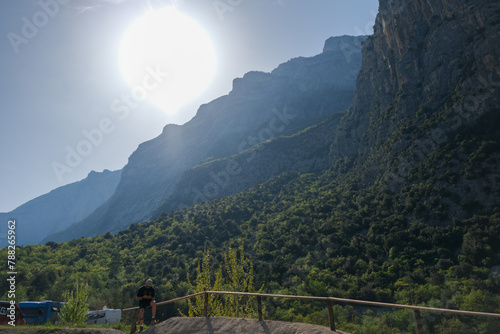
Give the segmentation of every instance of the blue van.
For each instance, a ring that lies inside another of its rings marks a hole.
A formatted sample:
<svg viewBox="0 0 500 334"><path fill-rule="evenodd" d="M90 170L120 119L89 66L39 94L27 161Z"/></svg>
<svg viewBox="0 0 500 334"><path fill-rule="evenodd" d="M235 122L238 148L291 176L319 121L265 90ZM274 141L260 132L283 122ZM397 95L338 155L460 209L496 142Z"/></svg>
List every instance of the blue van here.
<svg viewBox="0 0 500 334"><path fill-rule="evenodd" d="M44 324L48 322L55 324L59 319L59 313L62 303L53 301L27 301L23 302L19 302L18 304L22 311L26 324L33 325L40 325Z"/></svg>

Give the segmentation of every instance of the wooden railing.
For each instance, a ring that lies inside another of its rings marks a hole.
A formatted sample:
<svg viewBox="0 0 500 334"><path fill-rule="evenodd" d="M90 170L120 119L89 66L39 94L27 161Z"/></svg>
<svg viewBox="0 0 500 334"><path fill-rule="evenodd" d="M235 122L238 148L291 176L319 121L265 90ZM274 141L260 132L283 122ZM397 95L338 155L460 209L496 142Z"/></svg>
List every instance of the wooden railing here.
<svg viewBox="0 0 500 334"><path fill-rule="evenodd" d="M176 302L198 296L204 295L204 316L208 317L209 302L208 298L209 294L231 295L256 296L259 322L263 320L262 301L262 297L277 298L300 299L307 300L324 301L327 303L329 318L330 330L336 331L335 321L333 309L333 302L338 302L350 304L356 304L381 307L397 308L404 309L409 309L413 310L414 318L416 325L416 334L424 334L421 311L435 312L462 315L500 318L500 314L494 313L468 311L418 306L360 300L332 297L321 297L307 296L285 295L272 294L252 293L238 292L216 291L205 291L161 302L156 303L157 306L163 305ZM139 307L132 307L122 310L123 312L130 311L134 311L131 330L131 333L135 333L137 318Z"/></svg>

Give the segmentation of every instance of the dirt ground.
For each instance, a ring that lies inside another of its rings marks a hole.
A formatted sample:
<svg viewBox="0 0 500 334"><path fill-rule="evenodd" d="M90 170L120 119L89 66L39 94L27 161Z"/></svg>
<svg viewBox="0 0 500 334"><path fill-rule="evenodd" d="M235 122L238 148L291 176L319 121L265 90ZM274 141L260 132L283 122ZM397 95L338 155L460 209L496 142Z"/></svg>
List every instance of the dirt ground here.
<svg viewBox="0 0 500 334"><path fill-rule="evenodd" d="M4 327L0 328L0 334L124 334L122 331L114 329L106 328L78 328L56 329L46 328L39 326L19 326L15 327Z"/></svg>
<svg viewBox="0 0 500 334"><path fill-rule="evenodd" d="M141 334L336 334L349 334L341 331L332 332L329 328L321 326L298 323L265 320L261 322L256 319L251 319L218 317L208 318L200 317L196 318L188 317L175 317L162 322L142 332ZM73 328L61 329L47 328L36 326L20 326L16 327L0 327L0 334L124 334L122 331L108 328Z"/></svg>
<svg viewBox="0 0 500 334"><path fill-rule="evenodd" d="M340 331L334 332L326 327L314 325L276 321L269 321L265 320L260 322L256 319L248 319L220 317L206 318L202 317L196 318L176 317L160 323L141 333L146 334L248 334L328 334L339 333L348 334Z"/></svg>

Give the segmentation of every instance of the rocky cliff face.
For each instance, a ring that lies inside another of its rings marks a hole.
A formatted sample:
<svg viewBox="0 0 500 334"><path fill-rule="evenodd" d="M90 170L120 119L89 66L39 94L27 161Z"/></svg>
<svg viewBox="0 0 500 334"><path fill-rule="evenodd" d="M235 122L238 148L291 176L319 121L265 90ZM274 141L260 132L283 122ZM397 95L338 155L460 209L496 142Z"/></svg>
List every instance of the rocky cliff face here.
<svg viewBox="0 0 500 334"><path fill-rule="evenodd" d="M346 159L363 171L360 183L376 184L389 189L403 199L416 201L415 207L433 202L431 213L424 218L430 222L466 216L469 206L491 210L500 197L498 185L500 178L498 163L499 156L500 62L500 3L488 1L469 1L381 0L374 35L368 38L364 45L363 64L357 82L357 93L352 106L338 128L331 154L333 160ZM418 184L430 182L436 190L431 193L419 194ZM473 168L478 168L481 173L472 173Z"/></svg>
<svg viewBox="0 0 500 334"><path fill-rule="evenodd" d="M492 106L498 106L499 97L495 93L499 87L498 58L499 49L495 46L499 39L498 30L499 4L491 4L487 1L441 1L433 3L426 1L384 1L380 2L380 10L376 22L374 35L368 38L364 46L363 64L357 84L357 94L350 114L341 127L334 153L337 157L351 156L363 151L364 156L377 143L386 139L409 120L420 121L448 109L443 116L450 120L457 116L465 120L474 120ZM375 134L370 127L383 117L389 127L380 127ZM349 141L350 145L342 145Z"/></svg>
<svg viewBox="0 0 500 334"><path fill-rule="evenodd" d="M350 83L356 74L360 40L349 36L328 40L322 54L311 58L297 58L281 65L271 73L251 72L234 81L230 94L202 106L194 119L182 126L168 125L161 136L140 146L131 156L115 195L88 218L61 234L52 236L52 240L64 240L122 229L131 223L150 218L155 209L169 210L238 191L286 171L308 172L322 169L326 162L353 170L344 176L355 180L362 186L376 186L390 191L402 201L411 202L413 209L407 212L408 218L436 222L449 221L454 217L462 218L494 209L500 195L498 184L500 179L499 161L500 57L500 4L485 0L433 1L381 0L373 36L364 41L362 67L356 83L357 96L340 122L332 119L295 137L271 140L276 137L293 134L347 108L352 94ZM314 159L304 153L315 150L311 144L323 136L329 147L327 157L321 155L324 145L315 146L319 153ZM256 156L251 163L242 158ZM222 175L232 176L228 182Z"/></svg>
<svg viewBox="0 0 500 334"><path fill-rule="evenodd" d="M120 179L121 171L112 171L105 170L101 172L92 171L84 180L67 185L56 189L44 195L38 197L24 204L12 211L7 213L0 213L0 219L5 222L10 219L15 219L17 223L16 228L16 244L20 246L30 244L36 244L42 241L48 235L63 229L85 218L97 208L108 200L115 191ZM6 246L7 239L3 238L0 242L1 247ZM6 224L2 228L4 233L8 232Z"/></svg>
<svg viewBox="0 0 500 334"><path fill-rule="evenodd" d="M115 232L123 229L132 223L149 219L153 213L173 191L175 185L184 171L197 165L237 154L278 136L293 134L347 108L354 94L355 79L361 65L361 43L365 38L344 36L331 39L325 44L325 52L314 57L293 59L281 65L271 73L251 72L233 81L233 90L227 95L201 106L193 119L182 126L168 125L160 136L143 144L130 156L128 164L124 167L121 181L114 195L86 219L62 232L51 236L45 240L63 241L84 236L90 236L110 231Z"/></svg>
<svg viewBox="0 0 500 334"><path fill-rule="evenodd" d="M296 165L300 162L310 161L300 153L321 150L334 137L330 152L331 162L349 161L354 171L347 177L357 176L364 185L378 185L400 195L403 199L415 201L415 211L410 216L422 216L418 211L427 202L435 203L431 209L436 214L426 215L428 222L467 216L467 210L479 200L485 208L493 208L499 197L499 189L493 185L500 181L498 148L498 118L500 78L499 65L499 37L500 15L499 5L483 1L444 1L440 2L416 1L388 1L381 1L374 34L364 44L363 64L357 82L357 94L350 109L340 123L327 122L330 132L322 132L324 124L300 136L271 142L247 153L251 163L242 158L245 154L197 167L185 173L169 200L162 208L167 211L175 207L174 202L191 204L198 201L230 194L263 180L287 171L311 172L322 169L327 159L318 154L314 163ZM352 50L339 39L326 41L324 52L343 52L346 56ZM433 183L437 192L430 194L420 194L415 184L423 181ZM315 134L323 139L311 146L306 145ZM225 165L235 167L233 176L224 169ZM473 173L471 165L479 169L481 173ZM279 146L295 150L272 149ZM479 174L486 179L478 180ZM329 133L321 137L319 133Z"/></svg>

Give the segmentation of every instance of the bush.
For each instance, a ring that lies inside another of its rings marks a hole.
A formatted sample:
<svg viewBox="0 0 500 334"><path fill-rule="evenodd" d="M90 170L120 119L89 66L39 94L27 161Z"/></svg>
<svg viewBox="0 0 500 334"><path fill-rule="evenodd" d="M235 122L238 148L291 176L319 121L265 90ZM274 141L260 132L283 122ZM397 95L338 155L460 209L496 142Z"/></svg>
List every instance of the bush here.
<svg viewBox="0 0 500 334"><path fill-rule="evenodd" d="M63 324L76 325L83 325L86 319L87 314L89 310L88 298L89 296L89 287L87 283L85 286L79 284L79 282L76 282L74 291L66 291L63 295L63 297L66 302L61 309L60 314L60 319Z"/></svg>

